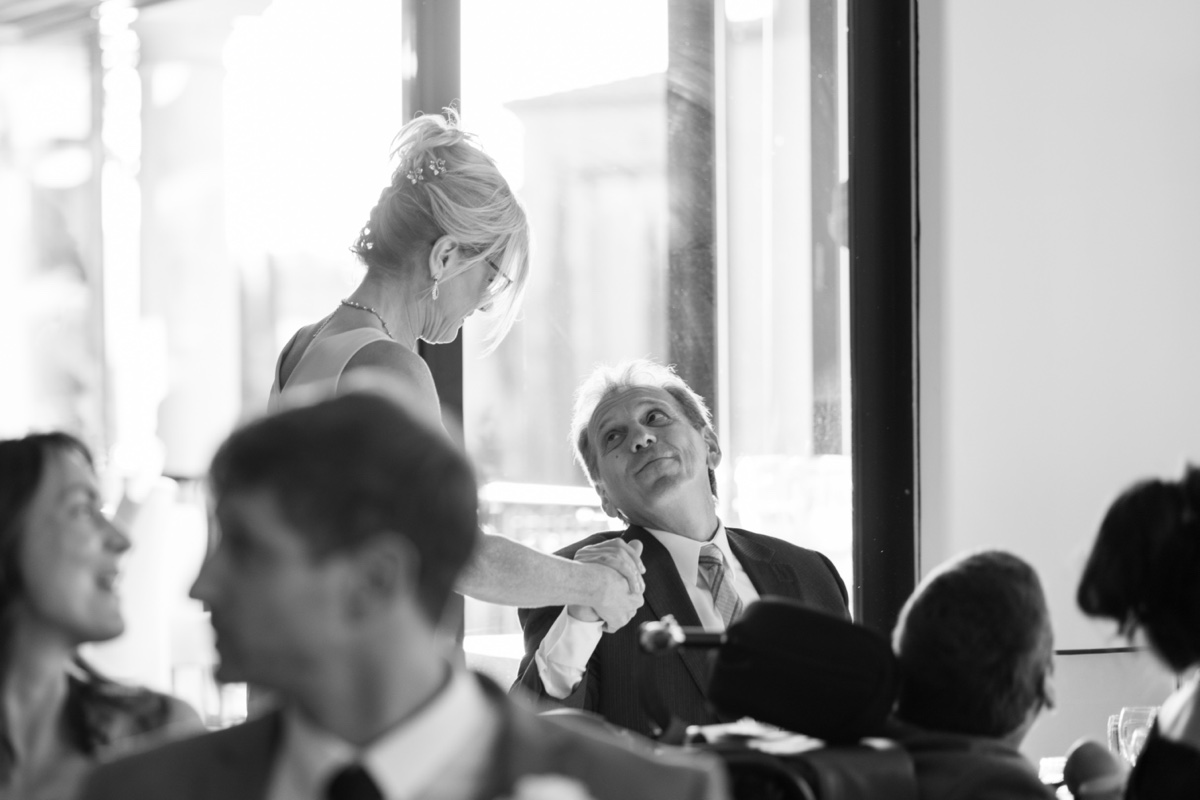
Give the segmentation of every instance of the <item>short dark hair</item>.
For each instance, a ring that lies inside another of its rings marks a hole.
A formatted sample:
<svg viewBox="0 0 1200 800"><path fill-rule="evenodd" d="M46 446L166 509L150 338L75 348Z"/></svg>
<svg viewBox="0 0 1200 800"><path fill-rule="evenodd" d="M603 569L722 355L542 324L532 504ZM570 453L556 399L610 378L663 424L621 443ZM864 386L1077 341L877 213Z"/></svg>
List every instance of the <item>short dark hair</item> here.
<svg viewBox="0 0 1200 800"><path fill-rule="evenodd" d="M1170 667L1179 672L1200 661L1200 468L1189 465L1179 481L1142 480L1123 491L1107 510L1082 575L1077 592L1077 603L1085 614L1117 620L1120 632L1131 639L1140 627L1154 649Z"/></svg>
<svg viewBox="0 0 1200 800"><path fill-rule="evenodd" d="M1038 576L1028 563L1008 552L987 550L948 561L925 578L905 604L892 637L901 668L901 683L896 714L906 721L929 729L1002 738L1018 729L1032 709L1047 704L1044 681L1052 666L1053 636L1046 602Z"/></svg>
<svg viewBox="0 0 1200 800"><path fill-rule="evenodd" d="M234 432L220 447L210 468L210 483L217 501L231 494L264 490L272 495L283 518L304 537L312 555L317 558L354 549L380 534L402 536L412 544L419 559L417 598L430 620L438 621L458 575L469 558L478 537L478 495L471 464L447 435L393 398L374 391L356 391L259 419Z"/></svg>

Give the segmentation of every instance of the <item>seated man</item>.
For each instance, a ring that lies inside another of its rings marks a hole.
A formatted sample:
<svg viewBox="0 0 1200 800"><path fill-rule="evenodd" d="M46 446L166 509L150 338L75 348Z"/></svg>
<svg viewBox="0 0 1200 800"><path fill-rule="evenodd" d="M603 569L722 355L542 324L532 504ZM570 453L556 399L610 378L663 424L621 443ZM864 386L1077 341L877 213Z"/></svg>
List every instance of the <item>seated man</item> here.
<svg viewBox="0 0 1200 800"><path fill-rule="evenodd" d="M211 467L218 537L191 591L211 609L223 681L250 681L274 691L282 706L246 723L113 762L93 772L82 796L88 800L268 798L444 798L554 797L575 798L717 798L724 790L724 775L705 757L639 754L614 740L523 710L493 684L451 664L437 626L456 579L477 541L477 493L471 467L440 429L378 392L354 391L314 405L288 410L245 426L223 443Z"/></svg>
<svg viewBox="0 0 1200 800"><path fill-rule="evenodd" d="M684 724L704 724L720 721L707 706L708 658L704 652L685 649L652 657L639 651L638 625L671 613L681 625L723 631L745 606L763 594L790 597L832 614L848 618L846 589L834 566L824 555L766 536L723 526L716 515L714 470L722 454L703 400L669 368L644 360L597 370L578 390L572 432L578 459L596 489L605 512L629 524L627 530L597 534L565 548L558 554L578 559L597 558L614 549L627 549L644 563L644 604L621 630L604 636L601 622L591 608L551 607L520 611L527 649L516 684L544 698L597 712L610 722L649 736L659 736L670 717Z"/></svg>
<svg viewBox="0 0 1200 800"><path fill-rule="evenodd" d="M1053 636L1043 591L1034 569L1018 557L1001 551L984 551L949 561L929 574L906 602L894 632L893 645L901 666L901 684L892 734L913 756L921 800L1053 798L1055 793L1040 782L1036 769L1017 749L1042 709L1052 707Z"/></svg>

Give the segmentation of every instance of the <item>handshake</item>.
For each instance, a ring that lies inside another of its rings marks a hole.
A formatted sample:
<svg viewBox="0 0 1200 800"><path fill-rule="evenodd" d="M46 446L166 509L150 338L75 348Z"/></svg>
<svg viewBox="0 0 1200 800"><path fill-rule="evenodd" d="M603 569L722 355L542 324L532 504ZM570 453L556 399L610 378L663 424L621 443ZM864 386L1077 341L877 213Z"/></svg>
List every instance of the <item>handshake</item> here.
<svg viewBox="0 0 1200 800"><path fill-rule="evenodd" d="M575 553L574 561L598 565L603 568L600 572L601 588L598 602L594 605L568 605L568 614L575 619L588 622L603 621L605 631L610 633L619 630L631 620L643 603L643 595L645 587L643 576L645 568L641 560L643 544L639 541L627 542L620 538L614 538L581 548Z"/></svg>

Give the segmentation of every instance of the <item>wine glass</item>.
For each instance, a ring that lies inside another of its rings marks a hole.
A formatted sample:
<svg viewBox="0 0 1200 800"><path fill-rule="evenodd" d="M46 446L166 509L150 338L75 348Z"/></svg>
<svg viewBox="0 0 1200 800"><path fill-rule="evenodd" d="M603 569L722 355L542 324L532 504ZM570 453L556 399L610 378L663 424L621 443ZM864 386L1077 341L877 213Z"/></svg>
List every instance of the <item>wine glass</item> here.
<svg viewBox="0 0 1200 800"><path fill-rule="evenodd" d="M1108 750L1114 755L1120 755L1119 718L1119 714L1110 714L1107 719L1106 729Z"/></svg>
<svg viewBox="0 0 1200 800"><path fill-rule="evenodd" d="M1153 725L1158 708L1150 706L1128 706L1121 709L1118 725L1118 732L1121 754L1131 766L1135 764Z"/></svg>

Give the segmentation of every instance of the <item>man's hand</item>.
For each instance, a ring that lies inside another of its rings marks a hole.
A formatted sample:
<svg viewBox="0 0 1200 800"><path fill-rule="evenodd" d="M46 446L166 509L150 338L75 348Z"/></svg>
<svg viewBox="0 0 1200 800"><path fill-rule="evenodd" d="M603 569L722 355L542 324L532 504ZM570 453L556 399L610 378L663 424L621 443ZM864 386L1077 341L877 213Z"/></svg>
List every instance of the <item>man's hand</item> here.
<svg viewBox="0 0 1200 800"><path fill-rule="evenodd" d="M568 613L577 619L588 621L604 620L606 632L614 632L628 623L643 603L644 581L642 577L645 569L641 561L642 543L638 541L628 542L615 538L582 548L575 553L576 562L599 565L602 569L599 590L592 605L573 605L568 607Z"/></svg>

